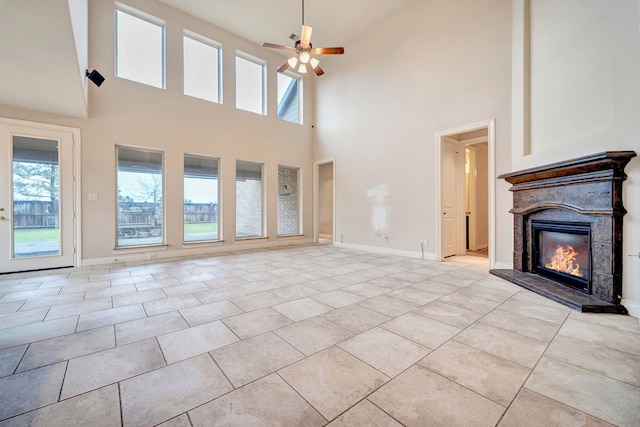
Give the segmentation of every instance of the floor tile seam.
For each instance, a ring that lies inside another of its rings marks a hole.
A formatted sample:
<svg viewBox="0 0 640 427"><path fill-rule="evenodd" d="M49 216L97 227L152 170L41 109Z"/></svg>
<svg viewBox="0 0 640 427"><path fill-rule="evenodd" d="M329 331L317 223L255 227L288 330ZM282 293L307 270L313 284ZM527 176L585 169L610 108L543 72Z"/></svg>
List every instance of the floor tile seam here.
<svg viewBox="0 0 640 427"><path fill-rule="evenodd" d="M518 315L518 317L526 317L527 320L533 320L535 324L535 322L542 322L546 324L551 327L551 326L560 328L562 324L560 324L546 320L530 317L525 315L521 313L515 313L508 311L501 307L504 302L502 304L489 312L492 313L497 310L498 310L505 313L513 315ZM487 316L486 315L481 317L483 318ZM488 312L487 315L489 314Z"/></svg>
<svg viewBox="0 0 640 427"><path fill-rule="evenodd" d="M475 322L484 326L488 326L492 328L498 329L502 331L510 333L515 334L521 337L530 339L543 343L548 346L551 341L545 341L539 338L535 338L510 329L505 329L504 327L498 326L488 323L482 322L482 319L486 316L484 316L480 318ZM554 336L555 338L555 333Z"/></svg>
<svg viewBox="0 0 640 427"><path fill-rule="evenodd" d="M164 353L164 351L159 341L159 336L152 337L155 341L161 354L165 365L163 367L169 366L169 364L166 357ZM157 368L155 369L159 369L161 368Z"/></svg>
<svg viewBox="0 0 640 427"><path fill-rule="evenodd" d="M124 426L124 422L122 396L121 385L120 380L117 384L118 398L119 411L120 421L120 426Z"/></svg>
<svg viewBox="0 0 640 427"><path fill-rule="evenodd" d="M636 389L640 392L640 387L633 385L627 383L620 380L615 379L580 367L575 366L569 363L562 361L558 361L552 357L546 356L548 358L557 362L561 364L567 365L591 375L593 375L602 378L606 378L616 382L631 386ZM577 411L598 419L602 419L602 418L592 413L590 408L587 410L580 409L565 402L558 401L540 391L534 390L527 388L530 390L541 395L558 402L565 406L569 407ZM615 423L612 421L602 420L613 425ZM540 362L544 356L540 358Z"/></svg>
<svg viewBox="0 0 640 427"><path fill-rule="evenodd" d="M319 408L315 406L308 400L304 397L300 391L299 391L291 384L281 375L280 371L285 368L282 368L274 372L281 380L311 408L325 421L325 425L330 422L322 413ZM290 366L292 365L287 365Z"/></svg>
<svg viewBox="0 0 640 427"><path fill-rule="evenodd" d="M609 330L613 330L620 333L620 334L624 336L625 335L630 334L636 338L635 335L638 335L637 338L640 338L640 333L639 333L632 331L622 330L618 328L612 326L604 325L573 318L569 319L566 319L577 323L592 326L597 326L597 327Z"/></svg>
<svg viewBox="0 0 640 427"><path fill-rule="evenodd" d="M505 411L500 418L497 425L501 422L505 415L509 410L513 403L517 398L517 397L526 386L527 383L537 368L540 362L545 355L548 349L558 335L564 324L569 317L569 314L567 314L560 325L560 326L552 338L546 346L544 350L540 355L535 363L530 369L529 373L526 377L510 403ZM584 412L570 405L562 404L580 412ZM551 397L545 395L541 393L537 393L549 398Z"/></svg>
<svg viewBox="0 0 640 427"><path fill-rule="evenodd" d="M96 391L114 385L114 383L110 383L112 384L105 385L95 389L83 392L77 395L69 397L62 399L59 397L57 401L35 408L29 410L18 414L13 415L9 417L0 419L0 422L2 422L15 418L50 407L66 402L70 400ZM60 390L61 395L62 390ZM66 370L65 375L66 377Z"/></svg>
<svg viewBox="0 0 640 427"><path fill-rule="evenodd" d="M31 345L31 343L28 343L20 359L10 375L4 377L9 377L16 374L16 372L20 365L24 359L25 356Z"/></svg>
<svg viewBox="0 0 640 427"><path fill-rule="evenodd" d="M523 364L518 362L496 354L488 352L484 349L477 347L469 343L466 343L455 339L455 337L449 341L455 341L455 343L463 345L471 348L474 350L479 351L488 355L494 357L498 358L502 360L526 369L531 372L534 368ZM539 357L540 359L542 356L542 352ZM536 362L536 366L539 360L539 358Z"/></svg>
<svg viewBox="0 0 640 427"><path fill-rule="evenodd" d="M530 388L526 387L526 381L525 383L518 392L517 397L523 389L528 391L539 395L558 404L559 405L567 407L577 412L596 419L605 423L615 426L616 425L598 416L585 411L574 407L564 402L558 400L543 393L539 391L534 390ZM515 402L516 399L512 400Z"/></svg>
<svg viewBox="0 0 640 427"><path fill-rule="evenodd" d="M559 336L583 342L590 345L594 345L605 348L609 350L612 350L640 358L640 353L635 353L624 350L606 345L602 343L597 342L589 341L569 335L563 334L559 332L553 337Z"/></svg>
<svg viewBox="0 0 640 427"><path fill-rule="evenodd" d="M571 320L579 321L593 325L609 328L613 329L617 331L630 333L639 335L640 339L640 319L631 316L627 316L635 320L633 324L638 323L638 330L631 330L611 325L607 325L586 320L573 318ZM573 311L570 315L574 313L580 313L577 311ZM625 315L620 317L626 317ZM620 315L615 314L619 317Z"/></svg>
<svg viewBox="0 0 640 427"><path fill-rule="evenodd" d="M640 392L640 385L631 383L623 379L612 377L606 373L599 371L595 371L585 367L581 366L575 364L570 361L564 360L559 359L550 355L545 355L546 358L553 360L560 363L565 364L601 377L607 378L614 381L621 383L626 384L635 388Z"/></svg>
<svg viewBox="0 0 640 427"><path fill-rule="evenodd" d="M390 414L386 410L379 406L368 397L370 397L376 392L380 389L378 389L367 396L357 403L359 404L365 400L366 400L372 405L388 416L402 426L405 427L406 425L399 420L394 417ZM338 418L340 416L346 413L348 410L334 418L334 420ZM356 406L355 404L352 408ZM351 409L350 407L349 410Z"/></svg>
<svg viewBox="0 0 640 427"><path fill-rule="evenodd" d="M336 347L346 352L350 355L354 357L363 363L374 369L383 375L390 379L378 388L378 389L399 376L412 367L416 365L423 359L436 350L434 350L422 344L419 344L407 339L409 341L410 341L428 350L428 353L415 362L411 363L408 367L399 372L399 373L392 376L384 372L362 359L357 355L352 353L348 350L339 345L349 340L343 341L339 343L333 345L332 347ZM390 331L386 331L405 339L407 338L403 337Z"/></svg>

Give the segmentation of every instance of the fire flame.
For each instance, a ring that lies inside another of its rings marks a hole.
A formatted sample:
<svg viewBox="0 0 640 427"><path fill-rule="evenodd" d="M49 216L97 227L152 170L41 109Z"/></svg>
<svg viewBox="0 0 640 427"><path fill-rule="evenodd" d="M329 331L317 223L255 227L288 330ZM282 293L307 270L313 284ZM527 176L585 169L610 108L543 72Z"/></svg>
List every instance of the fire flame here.
<svg viewBox="0 0 640 427"><path fill-rule="evenodd" d="M572 246L568 245L565 247L559 245L550 262L545 265L546 268L555 270L564 273L579 277L583 277L583 275L580 271L580 265L576 263L574 267L574 260L578 254L573 248Z"/></svg>

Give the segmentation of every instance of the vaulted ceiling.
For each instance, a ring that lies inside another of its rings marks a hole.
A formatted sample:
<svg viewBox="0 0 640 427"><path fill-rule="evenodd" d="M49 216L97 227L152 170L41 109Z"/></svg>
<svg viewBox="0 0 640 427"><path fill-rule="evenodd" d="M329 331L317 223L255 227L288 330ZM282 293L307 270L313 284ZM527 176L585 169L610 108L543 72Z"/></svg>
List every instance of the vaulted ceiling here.
<svg viewBox="0 0 640 427"><path fill-rule="evenodd" d="M58 0L36 1L11 0L3 1L0 16L0 81L0 104L76 117L86 117L86 82L83 72L86 67L87 30L86 15L87 0ZM291 33L299 35L302 22L302 0L156 0L258 44L266 41L286 45L294 43L288 38ZM370 27L412 0L305 0L305 23L314 29L312 39L315 46L345 46L348 54L348 43Z"/></svg>

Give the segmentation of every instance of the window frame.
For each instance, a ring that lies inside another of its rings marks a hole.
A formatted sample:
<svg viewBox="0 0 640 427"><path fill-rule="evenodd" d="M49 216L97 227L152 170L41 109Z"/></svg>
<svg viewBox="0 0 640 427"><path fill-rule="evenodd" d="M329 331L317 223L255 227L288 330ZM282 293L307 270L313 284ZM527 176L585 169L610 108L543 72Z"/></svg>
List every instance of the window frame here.
<svg viewBox="0 0 640 427"><path fill-rule="evenodd" d="M145 248L166 246L166 173L166 163L164 150L145 147L117 144L115 146L115 167L116 171L115 178L116 199L115 208L115 244L114 248L117 250L126 249ZM157 153L161 155L162 162L161 165L162 187L162 205L161 209L162 215L162 228L161 226L162 237L161 242L156 242L147 244L119 245L119 205L118 194L119 182L118 178L119 166L119 148L150 153Z"/></svg>
<svg viewBox="0 0 640 427"><path fill-rule="evenodd" d="M279 109L279 105L280 103L278 99L276 99L276 103L278 115L278 119L285 122L301 125L303 125L303 114L304 110L303 101L304 97L303 96L304 85L303 82L304 80L302 76L289 70L286 70L282 72L276 71L276 93L280 92L279 91L278 82L278 75L281 74L284 76L291 78L297 81L298 89L298 121L296 122L280 118Z"/></svg>
<svg viewBox="0 0 640 427"><path fill-rule="evenodd" d="M223 69L222 65L223 55L223 48L221 43L194 32L187 29L183 29L182 42L182 91L183 95L219 104L223 104ZM217 87L217 100L213 100L190 94L185 93L185 53L184 44L185 38L201 43L217 50L217 79L216 83Z"/></svg>
<svg viewBox="0 0 640 427"><path fill-rule="evenodd" d="M267 107L267 65L266 61L262 59L239 50L236 50L235 55L234 62L235 100L235 109L264 116L268 116ZM261 67L262 106L262 110L261 113L238 107L238 89L237 66L237 59L241 59L252 63Z"/></svg>
<svg viewBox="0 0 640 427"><path fill-rule="evenodd" d="M166 88L166 21L153 15L119 2L115 2L114 17L114 73L115 77L152 87L165 90ZM162 31L162 37L161 58L162 62L161 77L161 86L158 86L126 77L120 76L118 72L118 12L121 12L142 20L153 25L159 26Z"/></svg>
<svg viewBox="0 0 640 427"><path fill-rule="evenodd" d="M222 205L221 188L222 190L221 181L221 166L222 162L220 157L189 153L185 152L183 155L183 193L182 197L183 209L183 245L189 245L207 243L218 243L223 241L222 230L222 211L221 207ZM185 178L184 163L186 156L190 157L208 159L217 161L217 169L218 173L217 178L217 199L218 197L217 206L218 211L217 232L217 239L199 240L191 240L187 241L185 238L184 227L184 196Z"/></svg>

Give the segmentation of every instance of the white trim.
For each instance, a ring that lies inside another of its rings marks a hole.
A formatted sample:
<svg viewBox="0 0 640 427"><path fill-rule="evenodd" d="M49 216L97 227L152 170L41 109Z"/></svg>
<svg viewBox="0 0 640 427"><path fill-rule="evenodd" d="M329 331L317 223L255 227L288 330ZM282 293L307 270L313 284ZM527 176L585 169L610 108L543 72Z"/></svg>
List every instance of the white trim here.
<svg viewBox="0 0 640 427"><path fill-rule="evenodd" d="M487 141L488 145L488 177L489 181L488 186L489 199L488 203L489 213L489 262L490 268L495 268L496 263L495 232L495 193L496 189L495 164L495 118L492 119L442 131L436 132L435 137L435 157L436 161L435 168L436 199L435 208L435 229L436 233L435 240L435 252L436 260L442 261L442 232L441 221L442 201L442 173L441 169L442 155L442 144L444 139L448 136L472 131L487 127L488 133Z"/></svg>
<svg viewBox="0 0 640 427"><path fill-rule="evenodd" d="M214 255L224 253L230 253L238 251L244 251L252 249L261 249L305 245L313 243L311 238L282 240L271 240L265 241L266 239L256 239L252 241L246 241L241 244L226 244L215 247L200 247L186 248L182 247L175 249L148 251L132 253L118 253L108 257L85 259L82 262L82 267L89 266L111 264L118 262L131 262L169 258L182 258L186 257L210 254Z"/></svg>
<svg viewBox="0 0 640 427"><path fill-rule="evenodd" d="M630 316L638 318L638 322L640 326L640 301L627 300L623 299L622 298L621 305L622 305L627 309Z"/></svg>
<svg viewBox="0 0 640 427"><path fill-rule="evenodd" d="M81 176L81 130L78 128L60 125L0 117L0 124L14 126L68 133L71 135L73 146L72 151L73 161L73 177L74 181L73 185L74 197L73 195L74 207L73 233L74 239L74 267L80 266L82 262L82 230L80 224L82 224L82 209Z"/></svg>
<svg viewBox="0 0 640 427"><path fill-rule="evenodd" d="M333 163L332 174L333 174L332 181L333 213L332 242L336 242L336 166L335 157L314 161L313 166L313 243L319 243L319 167L324 164Z"/></svg>
<svg viewBox="0 0 640 427"><path fill-rule="evenodd" d="M497 262L497 260L494 264L494 266L490 268L499 269L513 269L513 264L508 262Z"/></svg>
<svg viewBox="0 0 640 427"><path fill-rule="evenodd" d="M362 251L379 254L401 256L413 258L423 259L427 261L436 261L436 254L432 252L425 252L424 259L421 252L407 251L389 248L366 245L347 243L333 242L334 246L349 249Z"/></svg>

